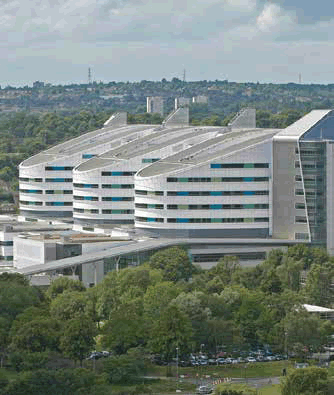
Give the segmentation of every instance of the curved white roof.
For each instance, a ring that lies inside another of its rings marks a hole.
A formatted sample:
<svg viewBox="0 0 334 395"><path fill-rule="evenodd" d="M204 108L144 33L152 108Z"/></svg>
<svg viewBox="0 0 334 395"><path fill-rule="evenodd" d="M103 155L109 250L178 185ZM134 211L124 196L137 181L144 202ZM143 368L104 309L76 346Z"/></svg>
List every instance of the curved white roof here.
<svg viewBox="0 0 334 395"><path fill-rule="evenodd" d="M111 144L113 144L113 138L131 139L132 140L140 136L135 134L147 130L153 130L161 125L140 125L128 125L120 127L115 126L107 127L86 133L80 136L50 148L27 159L20 164L20 168L29 167L63 158L64 159L78 153L91 150L98 146L107 144L106 149L110 148ZM119 146L119 140L116 144Z"/></svg>
<svg viewBox="0 0 334 395"><path fill-rule="evenodd" d="M228 156L232 153L246 148L256 144L261 143L273 137L280 129L258 129L242 130L238 129L230 132L222 133L215 137L194 146L175 155L170 156L142 169L137 173L136 177L151 177L178 171L200 165L210 160L224 156Z"/></svg>
<svg viewBox="0 0 334 395"><path fill-rule="evenodd" d="M320 120L333 110L314 110L309 113L286 128L277 134L274 138L275 141L280 140L289 141L287 140L296 141L305 133L312 127L317 124Z"/></svg>
<svg viewBox="0 0 334 395"><path fill-rule="evenodd" d="M123 145L108 151L96 157L79 164L74 170L75 172L86 171L103 168L110 165L116 161L127 160L150 153L171 145L184 142L190 145L190 140L195 144L203 141L203 139L208 139L214 137L218 133L226 131L226 128L218 127L186 127L164 128L156 132Z"/></svg>

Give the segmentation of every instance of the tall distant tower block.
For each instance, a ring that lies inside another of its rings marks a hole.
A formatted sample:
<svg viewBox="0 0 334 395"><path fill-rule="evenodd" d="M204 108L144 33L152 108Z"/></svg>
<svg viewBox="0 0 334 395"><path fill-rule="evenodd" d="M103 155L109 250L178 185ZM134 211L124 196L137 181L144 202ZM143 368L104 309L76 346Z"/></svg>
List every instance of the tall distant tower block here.
<svg viewBox="0 0 334 395"><path fill-rule="evenodd" d="M199 95L199 96L192 97L192 103L201 104L207 104L208 102L208 96L203 95Z"/></svg>
<svg viewBox="0 0 334 395"><path fill-rule="evenodd" d="M244 108L236 114L234 118L229 122L228 126L229 126L234 129L241 128L256 128L256 110L252 108Z"/></svg>
<svg viewBox="0 0 334 395"><path fill-rule="evenodd" d="M190 98L180 97L176 98L175 99L175 106L174 108L175 110L181 107L185 107L185 106L189 107L190 103Z"/></svg>
<svg viewBox="0 0 334 395"><path fill-rule="evenodd" d="M163 98L161 97L147 97L147 113L158 113L161 115L163 115L164 111L163 110Z"/></svg>

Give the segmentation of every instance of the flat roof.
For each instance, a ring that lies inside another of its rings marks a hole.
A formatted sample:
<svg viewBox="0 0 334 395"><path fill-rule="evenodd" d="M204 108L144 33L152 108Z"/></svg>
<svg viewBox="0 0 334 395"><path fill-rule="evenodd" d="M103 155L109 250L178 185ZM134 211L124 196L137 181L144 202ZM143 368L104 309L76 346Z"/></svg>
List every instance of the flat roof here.
<svg viewBox="0 0 334 395"><path fill-rule="evenodd" d="M274 140L285 140L289 139L293 140L297 140L306 132L312 127L316 124L324 117L333 110L314 110L304 116L277 134L274 138Z"/></svg>
<svg viewBox="0 0 334 395"><path fill-rule="evenodd" d="M303 307L309 312L325 313L334 312L334 309L327 308L320 306L305 304L303 304Z"/></svg>
<svg viewBox="0 0 334 395"><path fill-rule="evenodd" d="M52 147L33 156L27 159L20 164L20 168L28 167L40 164L46 162L50 162L59 159L65 158L81 152L85 150L89 153L95 153L93 152L88 152L97 146L106 145L106 149L119 146L119 141L113 139L130 139L132 140L139 137L135 134L142 131L150 132L162 126L160 125L147 125L142 124L138 125L112 126L99 129L95 131L86 133L78 137L69 140L65 142Z"/></svg>
<svg viewBox="0 0 334 395"><path fill-rule="evenodd" d="M75 169L75 171L87 171L92 170L110 165L114 162L132 159L149 153L177 143L185 142L190 139L198 137L201 142L207 135L207 139L220 132L225 132L227 128L219 127L210 127L167 127L148 135L108 151L96 157L79 164Z"/></svg>
<svg viewBox="0 0 334 395"><path fill-rule="evenodd" d="M179 153L168 157L157 162L141 170L137 173L137 177L150 177L173 172L197 166L208 161L212 161L223 156L228 156L235 152L265 141L269 139L280 131L280 129L239 129L228 132L222 133L217 136L205 141Z"/></svg>
<svg viewBox="0 0 334 395"><path fill-rule="evenodd" d="M298 244L305 244L305 241L300 241L281 239L243 239L221 238L216 238L212 239L208 238L195 238L165 239L153 239L142 241L132 241L118 242L122 245L115 247L107 247L102 250L95 252L54 261L47 262L44 264L30 266L19 269L16 270L25 275L31 275L54 270L58 270L77 265L92 263L105 258L116 257L129 254L168 247L176 245L202 245L214 244L225 245L244 245L248 246L252 245L273 246L286 246Z"/></svg>

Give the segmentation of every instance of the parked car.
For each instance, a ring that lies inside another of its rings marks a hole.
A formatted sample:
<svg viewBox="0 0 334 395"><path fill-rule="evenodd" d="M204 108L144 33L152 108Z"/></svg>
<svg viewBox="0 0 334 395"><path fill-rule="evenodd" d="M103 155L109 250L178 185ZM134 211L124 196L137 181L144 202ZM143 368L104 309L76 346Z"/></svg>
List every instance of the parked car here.
<svg viewBox="0 0 334 395"><path fill-rule="evenodd" d="M199 386L196 391L196 393L201 395L204 394L202 395L206 394L210 394L213 393L213 388L209 386Z"/></svg>
<svg viewBox="0 0 334 395"><path fill-rule="evenodd" d="M85 359L90 360L94 360L94 359L96 360L102 358L103 356L102 352L99 352L95 351L93 352Z"/></svg>
<svg viewBox="0 0 334 395"><path fill-rule="evenodd" d="M257 362L255 358L251 356L250 356L246 358L246 361L250 363Z"/></svg>
<svg viewBox="0 0 334 395"><path fill-rule="evenodd" d="M216 362L221 365L221 364L225 364L225 359L223 358L217 358Z"/></svg>

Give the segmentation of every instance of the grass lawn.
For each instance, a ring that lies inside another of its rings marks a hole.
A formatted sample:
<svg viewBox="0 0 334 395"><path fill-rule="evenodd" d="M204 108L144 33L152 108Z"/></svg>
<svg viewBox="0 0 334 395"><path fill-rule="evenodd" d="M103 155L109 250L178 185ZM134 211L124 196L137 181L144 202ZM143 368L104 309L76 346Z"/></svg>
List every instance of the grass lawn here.
<svg viewBox="0 0 334 395"><path fill-rule="evenodd" d="M275 362L239 364L233 365L212 366L192 367L179 368L179 375L187 375L191 377L201 377L207 375L214 377L248 378L263 377L270 377L281 376L282 369L287 366L288 371L293 367L293 363L284 361L275 361ZM162 376L166 376L166 367L152 365L149 368L149 372L155 375ZM172 372L173 376L176 376L176 367L172 365Z"/></svg>
<svg viewBox="0 0 334 395"><path fill-rule="evenodd" d="M175 394L177 388L183 392L195 392L196 388L196 385L191 383L180 382L177 387L175 381L163 380L146 380L142 383L138 383L137 385L128 386L114 385L109 386L113 395L123 394L127 392L130 394L137 390L135 393L160 394Z"/></svg>
<svg viewBox="0 0 334 395"><path fill-rule="evenodd" d="M263 387L258 390L258 395L281 395L280 386L281 385L278 384L274 385Z"/></svg>
<svg viewBox="0 0 334 395"><path fill-rule="evenodd" d="M16 378L17 378L18 373L12 370L6 369L7 368L2 368L0 371L0 377L4 377L8 379L8 380L12 380Z"/></svg>

